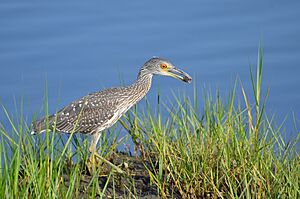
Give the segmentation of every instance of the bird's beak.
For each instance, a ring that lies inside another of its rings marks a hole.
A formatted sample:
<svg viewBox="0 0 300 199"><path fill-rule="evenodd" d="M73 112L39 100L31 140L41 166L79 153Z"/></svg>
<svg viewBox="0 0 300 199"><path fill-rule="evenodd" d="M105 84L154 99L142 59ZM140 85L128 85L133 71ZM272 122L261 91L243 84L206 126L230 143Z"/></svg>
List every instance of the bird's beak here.
<svg viewBox="0 0 300 199"><path fill-rule="evenodd" d="M188 74L181 70L174 67L175 68L168 69L167 71L167 75L168 75L175 78L185 82L187 83L191 83L192 79Z"/></svg>

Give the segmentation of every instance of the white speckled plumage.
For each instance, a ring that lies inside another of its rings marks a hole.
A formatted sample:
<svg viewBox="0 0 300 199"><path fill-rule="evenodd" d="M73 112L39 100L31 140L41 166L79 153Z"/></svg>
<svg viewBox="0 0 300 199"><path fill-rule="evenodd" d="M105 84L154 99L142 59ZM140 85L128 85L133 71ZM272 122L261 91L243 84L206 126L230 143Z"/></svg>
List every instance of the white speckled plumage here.
<svg viewBox="0 0 300 199"><path fill-rule="evenodd" d="M153 74L172 76L186 82L190 82L191 78L185 73L176 68L167 60L155 57L147 61L142 67L138 75L137 81L130 85L125 87L119 87L106 89L98 92L92 93L79 99L74 101L53 115L49 116L48 121L49 129L53 131L55 126L56 131L69 133L73 132L87 134L92 134L93 138L90 150L95 152L97 143L100 136L100 132L110 127L125 113L135 104L143 98L150 89L152 80ZM46 117L33 123L33 132L43 132L46 128ZM164 64L169 67L169 71L160 67Z"/></svg>

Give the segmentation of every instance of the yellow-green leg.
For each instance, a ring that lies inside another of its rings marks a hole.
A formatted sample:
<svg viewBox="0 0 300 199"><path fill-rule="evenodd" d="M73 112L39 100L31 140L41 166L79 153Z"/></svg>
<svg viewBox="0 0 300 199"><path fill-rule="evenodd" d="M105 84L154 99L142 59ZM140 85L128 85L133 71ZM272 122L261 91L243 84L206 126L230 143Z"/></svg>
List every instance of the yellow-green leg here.
<svg viewBox="0 0 300 199"><path fill-rule="evenodd" d="M101 135L100 131L99 133L96 133L92 134L92 140L91 144L89 148L89 150L91 154L91 156L90 156L88 165L87 165L90 172L91 173L95 172L97 167L97 162L96 157L99 156L97 152L97 144Z"/></svg>

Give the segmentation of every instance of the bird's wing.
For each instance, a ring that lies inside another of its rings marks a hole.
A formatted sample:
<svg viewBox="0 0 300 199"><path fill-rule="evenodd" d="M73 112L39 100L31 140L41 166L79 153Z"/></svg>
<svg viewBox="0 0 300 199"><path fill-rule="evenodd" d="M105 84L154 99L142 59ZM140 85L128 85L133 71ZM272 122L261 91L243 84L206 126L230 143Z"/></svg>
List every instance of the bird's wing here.
<svg viewBox="0 0 300 199"><path fill-rule="evenodd" d="M59 131L66 132L71 132L92 133L100 129L104 129L108 126L107 124L114 116L124 100L124 96L121 95L121 88L112 88L99 92L90 94L80 99L73 102L67 106L62 109L57 113L56 126L55 128Z"/></svg>

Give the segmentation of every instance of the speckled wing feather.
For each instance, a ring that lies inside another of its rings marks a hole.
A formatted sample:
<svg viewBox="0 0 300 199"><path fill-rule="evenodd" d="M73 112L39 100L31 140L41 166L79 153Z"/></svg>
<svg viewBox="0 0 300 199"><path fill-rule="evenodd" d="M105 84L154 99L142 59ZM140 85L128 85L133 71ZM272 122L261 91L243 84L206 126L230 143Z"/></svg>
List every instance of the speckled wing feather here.
<svg viewBox="0 0 300 199"><path fill-rule="evenodd" d="M75 132L87 134L93 133L97 131L101 131L111 126L119 117L115 117L116 114L120 114L115 110L123 110L122 114L127 111L129 107L121 108L125 105L122 103L127 96L124 95L126 88L124 87L117 88L112 88L101 91L100 92L92 93L73 102L68 105L55 114L49 117L49 125L53 131L54 128L58 131L68 133ZM45 119L42 119L39 126L44 126Z"/></svg>

